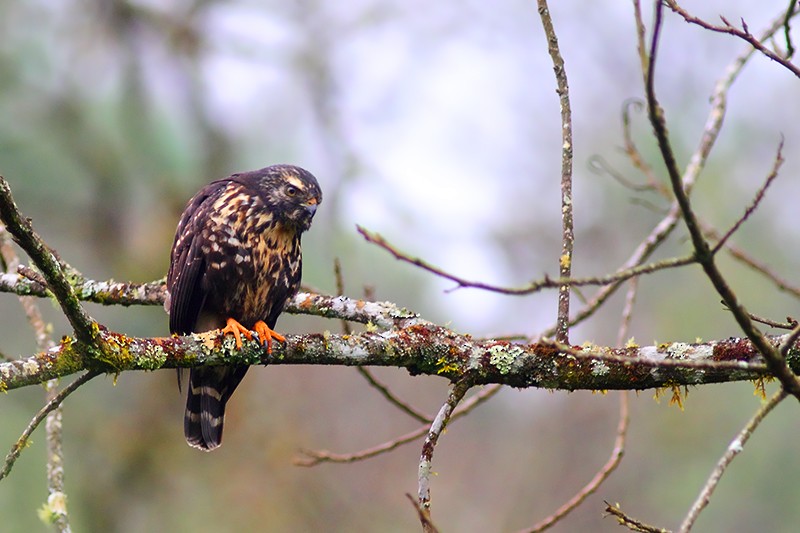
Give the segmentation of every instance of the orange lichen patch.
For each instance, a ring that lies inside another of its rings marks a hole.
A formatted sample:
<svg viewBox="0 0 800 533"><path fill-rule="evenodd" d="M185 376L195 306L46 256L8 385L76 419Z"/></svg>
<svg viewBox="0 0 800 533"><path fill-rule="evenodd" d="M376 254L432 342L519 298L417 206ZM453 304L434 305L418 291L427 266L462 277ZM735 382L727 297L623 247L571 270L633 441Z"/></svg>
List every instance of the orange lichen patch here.
<svg viewBox="0 0 800 533"><path fill-rule="evenodd" d="M359 310L363 309L365 307L366 303L362 300L358 300L356 303L356 308Z"/></svg>
<svg viewBox="0 0 800 533"><path fill-rule="evenodd" d="M307 296L299 305L300 309L310 309L313 305L313 299L311 296Z"/></svg>

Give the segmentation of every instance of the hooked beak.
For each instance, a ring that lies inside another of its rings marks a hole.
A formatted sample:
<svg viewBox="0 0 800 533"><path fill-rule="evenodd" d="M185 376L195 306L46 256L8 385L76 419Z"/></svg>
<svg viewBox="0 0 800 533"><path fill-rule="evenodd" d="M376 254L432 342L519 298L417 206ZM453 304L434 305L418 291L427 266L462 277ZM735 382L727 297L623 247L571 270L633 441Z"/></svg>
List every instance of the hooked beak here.
<svg viewBox="0 0 800 533"><path fill-rule="evenodd" d="M311 198L304 206L306 210L310 217L313 217L316 211L318 206L318 202L316 198Z"/></svg>

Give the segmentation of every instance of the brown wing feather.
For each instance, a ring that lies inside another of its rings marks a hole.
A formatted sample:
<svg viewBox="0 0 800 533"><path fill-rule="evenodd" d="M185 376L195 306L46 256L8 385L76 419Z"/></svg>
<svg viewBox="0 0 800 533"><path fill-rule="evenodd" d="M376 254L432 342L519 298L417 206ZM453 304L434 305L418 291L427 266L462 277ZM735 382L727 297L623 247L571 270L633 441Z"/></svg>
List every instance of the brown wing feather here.
<svg viewBox="0 0 800 533"><path fill-rule="evenodd" d="M209 206L227 185L228 180L219 180L209 184L195 195L185 209L179 222L171 255L171 259L167 282L170 298L169 302L170 332L181 334L193 332L207 296L203 281L207 268L205 257L201 250L200 233L202 223L208 216Z"/></svg>

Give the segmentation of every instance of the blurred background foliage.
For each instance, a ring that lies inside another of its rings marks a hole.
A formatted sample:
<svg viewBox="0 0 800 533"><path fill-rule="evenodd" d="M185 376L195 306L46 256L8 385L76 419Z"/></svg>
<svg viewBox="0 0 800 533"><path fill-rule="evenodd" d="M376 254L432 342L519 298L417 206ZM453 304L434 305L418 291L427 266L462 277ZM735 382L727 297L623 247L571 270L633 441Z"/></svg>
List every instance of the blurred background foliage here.
<svg viewBox="0 0 800 533"><path fill-rule="evenodd" d="M0 3L0 170L10 182L19 205L61 256L91 278L148 281L164 276L174 227L184 203L202 184L233 172L285 161L306 167L318 176L326 198L305 244L305 283L333 293L332 259L341 257L348 295L359 297L369 285L376 294L471 335L537 334L555 321L555 292L515 298L462 290L399 263L357 237L355 223L380 232L398 246L465 277L514 286L558 271L560 124L551 66L533 1L432 3L417 0L173 1L11 0ZM401 435L417 425L381 400L352 369L282 367L253 370L229 407L225 446L208 456L185 446L181 430L183 405L172 372L132 373L96 379L65 401L64 442L70 517L75 531L414 531L418 518L403 494L415 491L419 442L363 463L302 468L291 465L300 447L352 452ZM509 390L448 429L435 455L434 519L446 531L502 531L525 527L553 511L589 479L610 453L617 419L617 395ZM603 274L621 264L662 215L641 202L665 206L654 194L634 192L590 170L589 160L597 154L629 178L639 179L620 151L622 103L643 96L630 3L606 1L553 3L551 7L570 79L575 127L576 276ZM763 206L733 240L789 280L797 270L798 80L760 56L754 58L731 90L725 127L694 196L703 218L725 230L741 214L770 168L780 134L786 136L786 164ZM601 518L604 498L648 522L675 527L730 440L760 404L751 383L691 389L684 413L646 391L632 397L632 428L624 462L597 494L553 531L618 531L615 521ZM799 418L791 399L767 419L722 482L698 526L703 531L794 531L800 517L797 451ZM706 119L712 85L744 45L730 37L710 34L668 16L658 71L659 90L682 165L695 147ZM738 331L697 267L644 278L630 334L642 343L734 336ZM46 495L42 429L0 488L0 530L47 531L35 514ZM724 270L751 311L778 319L796 314L796 301L724 256ZM162 309L89 307L98 321L131 335L156 336L168 333ZM713 21L719 13L756 29L784 9L786 2L685 2L689 11ZM446 395L446 382L382 368L377 375L423 410L434 413ZM0 442L9 447L44 400L42 390L33 387L3 396ZM32 354L35 342L13 295L0 298L0 352L10 356ZM572 342L615 343L623 295L616 295L601 313L573 331ZM284 315L278 327L287 332L339 330L339 323ZM645 117L634 114L635 138L660 173ZM683 230L657 255L667 257L689 250ZM55 309L43 302L57 337L70 331Z"/></svg>

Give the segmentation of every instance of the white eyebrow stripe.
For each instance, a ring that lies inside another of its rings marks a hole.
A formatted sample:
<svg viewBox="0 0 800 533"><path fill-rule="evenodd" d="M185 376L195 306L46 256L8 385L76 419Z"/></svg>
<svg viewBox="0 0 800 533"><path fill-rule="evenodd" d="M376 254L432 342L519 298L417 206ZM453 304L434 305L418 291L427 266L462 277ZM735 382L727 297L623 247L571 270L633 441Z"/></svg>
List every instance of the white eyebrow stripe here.
<svg viewBox="0 0 800 533"><path fill-rule="evenodd" d="M305 186L301 180L297 177L295 176L290 175L286 176L286 181L291 185L301 190L305 190Z"/></svg>

